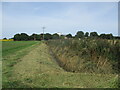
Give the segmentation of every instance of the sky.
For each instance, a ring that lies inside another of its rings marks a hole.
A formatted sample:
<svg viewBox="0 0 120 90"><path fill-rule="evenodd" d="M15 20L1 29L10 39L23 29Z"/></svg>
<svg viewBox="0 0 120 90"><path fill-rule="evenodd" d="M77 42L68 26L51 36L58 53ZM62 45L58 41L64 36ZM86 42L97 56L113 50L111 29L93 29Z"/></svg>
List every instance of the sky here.
<svg viewBox="0 0 120 90"><path fill-rule="evenodd" d="M1 36L2 30L2 3L0 1L0 39L2 38L2 34Z"/></svg>
<svg viewBox="0 0 120 90"><path fill-rule="evenodd" d="M99 33L97 34L106 33L111 33L115 36L119 35L118 34L118 3L116 2L3 2L2 5L2 26L3 28L2 33L2 37L12 38L15 34L20 33L26 33L30 35L34 33L40 34L43 31L42 28L44 26L46 27L45 32L46 33L50 33L52 34L57 32L61 32L62 34L66 34L70 33L73 35L75 35L77 31L91 32L95 31Z"/></svg>

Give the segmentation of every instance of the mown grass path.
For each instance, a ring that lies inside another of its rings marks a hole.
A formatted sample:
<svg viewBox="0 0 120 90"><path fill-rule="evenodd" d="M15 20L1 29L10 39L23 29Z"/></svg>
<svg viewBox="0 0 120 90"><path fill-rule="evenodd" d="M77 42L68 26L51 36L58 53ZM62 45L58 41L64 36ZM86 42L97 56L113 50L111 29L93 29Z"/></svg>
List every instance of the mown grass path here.
<svg viewBox="0 0 120 90"><path fill-rule="evenodd" d="M24 41L18 41L12 42L14 41L9 41L7 42L3 42L2 45L2 87L5 88L9 88L20 87L19 82L20 81L15 81L12 79L11 79L13 76L13 69L16 64L21 61L20 59L26 55L32 50L39 44L39 42L33 41L26 42Z"/></svg>
<svg viewBox="0 0 120 90"><path fill-rule="evenodd" d="M107 88L114 87L113 85L115 78L116 80L116 75L106 75L94 74L76 73L67 72L65 71L61 68L58 65L55 61L53 57L49 54L49 50L47 45L44 43L40 43L40 44L33 47L35 48L31 50L28 54L21 58L19 62L13 66L12 74L11 79L11 80L15 82L12 84L18 83L20 83L15 86L18 87L23 87L40 88L102 88L100 87ZM18 85L20 84L21 86Z"/></svg>

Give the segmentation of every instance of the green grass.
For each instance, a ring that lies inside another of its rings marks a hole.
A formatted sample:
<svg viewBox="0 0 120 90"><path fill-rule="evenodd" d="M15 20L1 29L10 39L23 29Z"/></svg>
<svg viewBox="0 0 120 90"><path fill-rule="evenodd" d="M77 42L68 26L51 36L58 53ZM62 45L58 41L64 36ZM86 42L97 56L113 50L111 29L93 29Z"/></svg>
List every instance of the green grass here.
<svg viewBox="0 0 120 90"><path fill-rule="evenodd" d="M2 87L2 42L0 40L0 90Z"/></svg>
<svg viewBox="0 0 120 90"><path fill-rule="evenodd" d="M117 87L115 83L118 77L117 75L111 74L104 74L106 75L99 74L81 73L77 73L67 72L63 69L59 67L59 66L52 56L49 54L49 50L48 46L44 43L37 43L32 45L31 45L23 49L23 48L15 50L16 52L13 54L8 54L7 56L3 57L3 88L115 88Z"/></svg>
<svg viewBox="0 0 120 90"><path fill-rule="evenodd" d="M18 63L20 60L20 58L24 57L27 53L28 53L34 48L36 48L33 46L38 45L36 44L40 42L30 41L26 41L28 42L22 41L5 41L7 42L2 42L2 57L3 55L2 60L2 86L5 87L12 87L11 84L12 86L14 82L15 85L13 86L19 86L17 85L16 84L16 82L11 80L12 75L13 73L13 69L14 65ZM22 85L18 85L20 86Z"/></svg>
<svg viewBox="0 0 120 90"><path fill-rule="evenodd" d="M2 55L3 57L11 54L14 54L15 52L30 46L37 43L37 41L3 41L2 44Z"/></svg>

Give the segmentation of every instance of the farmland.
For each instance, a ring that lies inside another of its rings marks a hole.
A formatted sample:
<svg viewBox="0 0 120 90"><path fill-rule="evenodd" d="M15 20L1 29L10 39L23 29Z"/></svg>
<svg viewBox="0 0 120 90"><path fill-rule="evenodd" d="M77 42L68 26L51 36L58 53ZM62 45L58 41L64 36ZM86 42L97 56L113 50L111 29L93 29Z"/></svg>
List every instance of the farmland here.
<svg viewBox="0 0 120 90"><path fill-rule="evenodd" d="M86 52L87 54L84 54L86 50L81 46L80 48L80 45L85 45L90 44L90 42L85 44L85 40L84 44L79 42L80 41L65 40L57 41L59 40L54 40L52 41L44 41L46 42L38 41L13 41L3 42L2 45L3 61L2 59L3 64L2 69L3 67L3 82L3 88L54 88L117 88L118 80L118 75L115 69L110 69L112 64L116 64L115 62L111 61L113 58L117 60L118 59L113 57L109 57L108 53L103 53L105 54L107 58L102 59L101 63L105 63L103 68L103 64L98 64L98 69L96 70L97 67L95 67L97 61L96 60L97 54L94 54L96 57L92 57L95 61L91 61L86 59L90 56L88 54L89 52ZM101 58L103 58L102 54L98 54L101 55ZM117 46L119 46L120 44L119 42ZM91 48L95 48L95 46L91 47ZM71 54L72 55L74 56L72 58ZM87 55L89 56L85 56L83 55ZM78 61L80 62L82 63L78 63ZM94 63L94 67L92 67L93 65ZM88 65L92 65L91 67ZM69 44L72 43L73 45ZM106 42L105 40L104 43ZM77 62L78 64L75 63ZM85 67L87 68L82 68ZM91 45L92 46L92 42Z"/></svg>
<svg viewBox="0 0 120 90"><path fill-rule="evenodd" d="M3 42L2 43L2 51L3 55L2 53L3 57L11 54L15 53L20 50L30 46L36 43L38 42L33 42L29 41L25 42L26 41L20 41L22 42L16 41L17 42L12 41L8 42L10 41L7 42L7 41Z"/></svg>
<svg viewBox="0 0 120 90"><path fill-rule="evenodd" d="M6 42L2 42L2 64L3 78L2 77L3 81L3 86L4 84L4 83L8 82L9 84L10 79L9 81L9 76L10 78L12 73L13 67L17 62L19 62L19 59L29 52L29 51L31 47L32 46L35 44L37 44L37 42L27 41L29 42L21 41L22 42L15 41L17 42L11 41L4 41ZM25 49L28 48L29 50Z"/></svg>

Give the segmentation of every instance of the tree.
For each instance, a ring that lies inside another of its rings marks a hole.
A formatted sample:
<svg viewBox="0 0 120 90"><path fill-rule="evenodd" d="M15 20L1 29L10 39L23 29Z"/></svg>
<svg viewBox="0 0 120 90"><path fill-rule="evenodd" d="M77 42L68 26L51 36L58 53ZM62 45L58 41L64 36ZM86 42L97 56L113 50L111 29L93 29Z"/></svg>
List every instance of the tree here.
<svg viewBox="0 0 120 90"><path fill-rule="evenodd" d="M44 39L47 40L52 39L52 35L48 33L47 32L44 36Z"/></svg>
<svg viewBox="0 0 120 90"><path fill-rule="evenodd" d="M65 37L65 35L60 35L59 37L60 39L64 39Z"/></svg>
<svg viewBox="0 0 120 90"><path fill-rule="evenodd" d="M41 38L40 34L36 34L36 40L41 40Z"/></svg>
<svg viewBox="0 0 120 90"><path fill-rule="evenodd" d="M115 37L111 34L100 34L100 38L105 39L113 39Z"/></svg>
<svg viewBox="0 0 120 90"><path fill-rule="evenodd" d="M40 39L43 40L43 34L44 33L40 34Z"/></svg>
<svg viewBox="0 0 120 90"><path fill-rule="evenodd" d="M103 39L107 38L106 37L106 35L104 34L100 34L100 36L99 37Z"/></svg>
<svg viewBox="0 0 120 90"><path fill-rule="evenodd" d="M22 34L15 34L13 39L16 41L25 41L29 40L29 36L25 33L20 33Z"/></svg>
<svg viewBox="0 0 120 90"><path fill-rule="evenodd" d="M68 38L72 38L72 35L71 34L67 34L66 37Z"/></svg>
<svg viewBox="0 0 120 90"><path fill-rule="evenodd" d="M13 38L15 41L20 41L21 39L21 35L19 34L15 34Z"/></svg>
<svg viewBox="0 0 120 90"><path fill-rule="evenodd" d="M52 35L52 38L55 39L59 39L59 35L56 33Z"/></svg>
<svg viewBox="0 0 120 90"><path fill-rule="evenodd" d="M78 31L76 35L74 36L77 38L83 38L84 36L84 32L82 31Z"/></svg>
<svg viewBox="0 0 120 90"><path fill-rule="evenodd" d="M21 33L20 37L21 39L21 40L25 41L29 40L29 36L25 33Z"/></svg>
<svg viewBox="0 0 120 90"><path fill-rule="evenodd" d="M111 34L106 34L106 39L113 39L113 35Z"/></svg>
<svg viewBox="0 0 120 90"><path fill-rule="evenodd" d="M8 38L2 38L6 40Z"/></svg>
<svg viewBox="0 0 120 90"><path fill-rule="evenodd" d="M30 36L30 40L42 40L39 38L41 38L39 34L33 34Z"/></svg>
<svg viewBox="0 0 120 90"><path fill-rule="evenodd" d="M89 35L89 33L87 31L85 34L85 37L88 37Z"/></svg>
<svg viewBox="0 0 120 90"><path fill-rule="evenodd" d="M97 32L91 32L90 35L90 37L98 37L99 35L98 36Z"/></svg>
<svg viewBox="0 0 120 90"><path fill-rule="evenodd" d="M116 39L120 39L120 36L115 36L114 38Z"/></svg>
<svg viewBox="0 0 120 90"><path fill-rule="evenodd" d="M33 33L30 37L30 40L36 40L36 34Z"/></svg>

